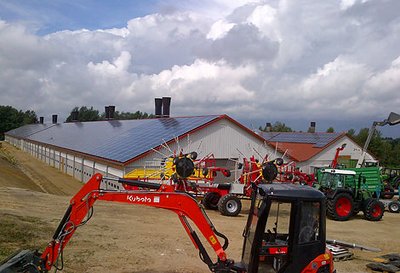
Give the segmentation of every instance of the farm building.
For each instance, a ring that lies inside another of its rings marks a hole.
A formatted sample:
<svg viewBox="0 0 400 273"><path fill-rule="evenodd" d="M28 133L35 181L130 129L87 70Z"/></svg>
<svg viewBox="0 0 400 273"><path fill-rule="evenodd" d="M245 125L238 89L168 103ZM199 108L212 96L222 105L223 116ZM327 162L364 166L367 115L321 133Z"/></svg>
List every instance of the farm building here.
<svg viewBox="0 0 400 273"><path fill-rule="evenodd" d="M343 164L349 167L354 167L362 152L362 148L350 137L345 133L329 133L315 132L311 133L297 132L260 132L259 134L271 145L286 153L285 161L292 161L304 172L309 173L313 173L317 168L329 166L334 158L336 153L336 150L344 144L346 144L344 149L340 152L338 160L339 164ZM366 156L366 162L376 162L376 160L371 154L367 153Z"/></svg>
<svg viewBox="0 0 400 273"><path fill-rule="evenodd" d="M169 117L134 120L112 120L85 122L56 123L53 118L53 124L36 124L26 125L10 131L5 134L6 141L18 147L54 167L72 176L81 181L87 181L96 171L108 176L121 177L133 170L159 165L162 158L171 155L173 151L182 151L186 153L196 151L199 158L211 154L215 156L217 166L234 169L236 162L233 160L254 155L256 150L260 155L275 154L275 149L266 144L263 138L238 122L226 115L207 115L209 116ZM282 156L278 152L277 157Z"/></svg>

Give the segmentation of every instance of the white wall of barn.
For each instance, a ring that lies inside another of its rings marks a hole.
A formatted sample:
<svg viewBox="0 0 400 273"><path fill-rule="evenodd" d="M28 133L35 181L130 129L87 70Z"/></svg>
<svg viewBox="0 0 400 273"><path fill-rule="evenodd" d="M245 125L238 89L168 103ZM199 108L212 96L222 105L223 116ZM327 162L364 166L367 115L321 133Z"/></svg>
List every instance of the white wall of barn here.
<svg viewBox="0 0 400 273"><path fill-rule="evenodd" d="M343 151L340 152L339 156L349 156L353 160L358 160L362 153L362 147L361 147L351 139L347 136L343 136L343 137L339 139L326 148L320 153L316 155L310 159L306 161L295 164L304 172L309 173L313 173L315 168L328 167L331 163L336 153L336 149L344 144L347 144ZM377 161L371 154L367 153L366 156L366 161Z"/></svg>
<svg viewBox="0 0 400 273"><path fill-rule="evenodd" d="M105 176L114 177L114 178L123 176L123 168L116 168L112 166L85 158L78 153L68 152L58 150L56 147L50 147L36 143L33 143L28 140L22 140L10 136L6 136L6 141L11 144L30 154L34 157L55 168L62 172L67 174L82 182L85 182L89 180L93 174L100 173ZM111 184L104 184L105 187L110 187L114 188L118 186Z"/></svg>

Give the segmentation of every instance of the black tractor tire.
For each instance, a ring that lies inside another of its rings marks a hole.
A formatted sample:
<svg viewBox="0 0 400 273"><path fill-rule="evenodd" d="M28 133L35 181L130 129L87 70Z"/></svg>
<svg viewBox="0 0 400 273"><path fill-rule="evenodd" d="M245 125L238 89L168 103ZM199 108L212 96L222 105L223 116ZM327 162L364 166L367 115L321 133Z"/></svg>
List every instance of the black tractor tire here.
<svg viewBox="0 0 400 273"><path fill-rule="evenodd" d="M389 203L388 206L388 210L393 213L399 213L400 211L400 202L398 201L393 201Z"/></svg>
<svg viewBox="0 0 400 273"><path fill-rule="evenodd" d="M384 212L384 210L385 208L383 203L377 199L371 198L370 198L365 201L364 214L365 219L369 220L370 221L379 221L382 219Z"/></svg>
<svg viewBox="0 0 400 273"><path fill-rule="evenodd" d="M242 206L240 199L236 196L232 194L228 194L226 195L221 197L218 203L218 209L222 215L229 216L236 216L240 213Z"/></svg>
<svg viewBox="0 0 400 273"><path fill-rule="evenodd" d="M394 189L398 190L397 189L399 188L400 184L400 176L398 176L392 181L394 181L393 184Z"/></svg>
<svg viewBox="0 0 400 273"><path fill-rule="evenodd" d="M219 193L215 192L210 192L206 193L202 201L203 206L207 209L213 210L217 210L218 208L218 203L221 197Z"/></svg>
<svg viewBox="0 0 400 273"><path fill-rule="evenodd" d="M394 188L388 183L387 182L384 186L384 188L380 195L381 198L384 199L392 199L394 197L395 193Z"/></svg>
<svg viewBox="0 0 400 273"><path fill-rule="evenodd" d="M328 199L327 206L327 212L328 216L334 220L339 221L347 221L349 218L353 216L354 210L354 203L353 198L349 193L341 192L343 193L339 193L332 199Z"/></svg>

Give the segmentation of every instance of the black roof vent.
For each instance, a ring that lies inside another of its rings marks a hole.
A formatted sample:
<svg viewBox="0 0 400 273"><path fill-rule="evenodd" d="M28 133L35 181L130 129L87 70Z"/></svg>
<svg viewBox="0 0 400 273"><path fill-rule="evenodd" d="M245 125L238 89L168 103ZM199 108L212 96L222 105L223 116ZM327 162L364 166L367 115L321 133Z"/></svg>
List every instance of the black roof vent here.
<svg viewBox="0 0 400 273"><path fill-rule="evenodd" d="M162 110L163 114L162 112L163 117L170 117L170 111L171 97L162 97Z"/></svg>
<svg viewBox="0 0 400 273"><path fill-rule="evenodd" d="M115 110L115 106L111 106L112 105L108 106L105 106L105 118L108 119L114 119Z"/></svg>
<svg viewBox="0 0 400 273"><path fill-rule="evenodd" d="M160 118L162 115L162 98L155 98L155 116L156 118Z"/></svg>
<svg viewBox="0 0 400 273"><path fill-rule="evenodd" d="M57 124L58 115L54 114L52 116L52 122L53 124Z"/></svg>

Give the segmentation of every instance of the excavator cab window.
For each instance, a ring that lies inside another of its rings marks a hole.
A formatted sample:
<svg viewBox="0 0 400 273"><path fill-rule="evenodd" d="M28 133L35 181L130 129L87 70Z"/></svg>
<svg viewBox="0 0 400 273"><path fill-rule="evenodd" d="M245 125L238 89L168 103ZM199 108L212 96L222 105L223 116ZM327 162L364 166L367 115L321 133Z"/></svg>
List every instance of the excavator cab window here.
<svg viewBox="0 0 400 273"><path fill-rule="evenodd" d="M320 239L319 235L320 223L320 203L316 202L304 202L301 208L301 214L298 241L299 239L299 244L306 244L314 241L318 241Z"/></svg>
<svg viewBox="0 0 400 273"><path fill-rule="evenodd" d="M276 200L265 201L257 200L255 204L253 212L250 216L247 227L244 234L245 235L244 248L242 259L243 263L252 268L248 268L248 272L277 272L287 261L290 221L291 217L292 205L290 202L284 202ZM253 259L257 259L256 263Z"/></svg>
<svg viewBox="0 0 400 273"><path fill-rule="evenodd" d="M287 260L290 221L291 203L286 203L278 201L272 201L270 207L269 216L267 220L263 234L259 256L259 265L258 272L277 272Z"/></svg>
<svg viewBox="0 0 400 273"><path fill-rule="evenodd" d="M248 273L257 273L300 272L317 256L325 253L325 200L321 198L301 198L291 194L288 192L286 196L280 196L274 194L272 190L253 203L251 209L244 234L245 239L243 247L242 262ZM304 191L304 195L311 195L311 191ZM274 187L284 187L276 185Z"/></svg>

